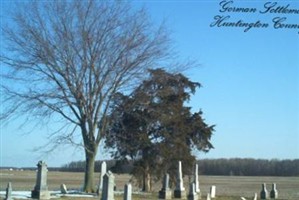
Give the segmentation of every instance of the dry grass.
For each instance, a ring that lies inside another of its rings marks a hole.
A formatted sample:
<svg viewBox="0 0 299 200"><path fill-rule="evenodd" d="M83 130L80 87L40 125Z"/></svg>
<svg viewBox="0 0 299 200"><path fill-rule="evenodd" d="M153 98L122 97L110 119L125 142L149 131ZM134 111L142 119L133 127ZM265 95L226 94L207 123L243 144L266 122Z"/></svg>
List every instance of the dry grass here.
<svg viewBox="0 0 299 200"><path fill-rule="evenodd" d="M268 190L271 190L271 184L276 182L279 193L279 199L299 200L299 177L257 177L209 176L199 176L200 188L204 198L208 192L211 185L216 185L217 189L217 200L227 200L240 199L240 196L249 197L252 199L253 195L260 192L262 183L267 183ZM32 190L35 184L36 175L36 171L14 171L0 170L0 189L1 191L5 190L8 182L12 182L13 191L19 190L20 191L28 191ZM83 183L84 173L54 172L50 171L48 174L48 182L49 190L59 190L62 183L66 184L68 189L79 189ZM150 199L149 200L157 199L157 193L161 187L161 183L156 183L154 186L154 193L145 195L133 195L134 200ZM123 190L123 186L130 180L131 176L129 175L117 175L116 173L115 177L117 190ZM95 182L98 183L99 179L99 173L95 173ZM121 200L122 196L116 194L116 200ZM133 185L133 191L137 191L139 190L136 185ZM63 197L62 200L68 200L72 198ZM187 189L187 177L184 184ZM76 198L76 200L83 200L83 198Z"/></svg>

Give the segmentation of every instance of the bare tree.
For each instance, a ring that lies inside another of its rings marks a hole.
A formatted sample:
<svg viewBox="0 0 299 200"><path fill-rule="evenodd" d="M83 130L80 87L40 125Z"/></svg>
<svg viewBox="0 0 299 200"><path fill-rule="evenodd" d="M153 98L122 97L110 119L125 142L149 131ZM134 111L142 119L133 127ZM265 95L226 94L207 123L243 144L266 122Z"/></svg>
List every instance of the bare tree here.
<svg viewBox="0 0 299 200"><path fill-rule="evenodd" d="M147 73L147 69L156 66L167 58L170 52L168 35L163 25L156 28L151 23L144 9L138 10L133 9L128 3L105 1L47 1L23 4L18 6L13 15L11 24L2 26L2 32L5 38L1 52L1 64L3 68L2 79L2 99L5 106L1 113L1 119L8 120L15 116L25 115L34 119L57 118L62 119L65 125L70 125L73 129L78 128L82 136L86 159L84 189L87 193L94 191L94 183L93 179L95 158L100 141L103 139L105 130L109 124L107 117L113 95L122 90L128 89ZM61 129L55 143L63 143L62 139L71 138L73 131L65 132Z"/></svg>

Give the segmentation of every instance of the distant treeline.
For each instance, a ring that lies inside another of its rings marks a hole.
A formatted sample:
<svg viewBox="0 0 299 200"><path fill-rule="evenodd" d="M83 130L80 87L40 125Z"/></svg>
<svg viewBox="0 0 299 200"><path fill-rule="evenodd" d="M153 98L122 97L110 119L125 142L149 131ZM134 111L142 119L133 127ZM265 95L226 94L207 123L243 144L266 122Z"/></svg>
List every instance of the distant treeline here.
<svg viewBox="0 0 299 200"><path fill-rule="evenodd" d="M250 176L299 176L299 159L291 160L276 160L254 159L245 159L235 158L233 159L208 159L198 160L197 162L199 166L199 173L203 175L211 175ZM132 161L128 161L106 160L107 165L107 169L115 173L131 173L134 167L134 163ZM76 162L72 162L61 167L59 171L83 172L85 167L85 161L78 161ZM102 161L97 161L95 165L95 171L100 173L100 165Z"/></svg>
<svg viewBox="0 0 299 200"><path fill-rule="evenodd" d="M110 160L105 160L107 166L107 170L109 170L115 173L123 174L124 173L129 173L129 174L133 171L134 165L135 164L131 161ZM85 170L85 161L75 161L73 162L72 162L62 166L60 169L60 171L76 172L84 172ZM96 161L95 164L95 172L100 172L101 170L101 163L104 161Z"/></svg>
<svg viewBox="0 0 299 200"><path fill-rule="evenodd" d="M299 176L299 159L291 160L281 160L249 159L242 159L236 158L234 159L207 159L198 161L200 173L206 175L220 175L253 176Z"/></svg>

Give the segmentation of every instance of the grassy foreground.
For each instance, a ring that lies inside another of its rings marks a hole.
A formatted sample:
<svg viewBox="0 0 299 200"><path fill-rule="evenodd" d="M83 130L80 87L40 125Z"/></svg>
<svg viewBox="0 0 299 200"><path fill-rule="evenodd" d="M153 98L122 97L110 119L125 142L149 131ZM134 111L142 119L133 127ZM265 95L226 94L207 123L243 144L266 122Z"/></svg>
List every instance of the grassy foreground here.
<svg viewBox="0 0 299 200"><path fill-rule="evenodd" d="M216 185L217 200L240 200L241 195L251 200L255 193L260 193L262 183L266 183L268 191L271 191L271 183L276 183L279 194L279 199L284 200L299 200L299 177L255 177L233 176L199 176L200 187L202 194L202 199L204 199L209 191L211 185ZM5 191L8 182L12 183L13 191L30 191L34 188L36 176L36 171L16 171L0 170L0 191ZM81 188L83 182L84 174L82 173L56 172L48 171L48 186L50 191L60 190L60 186L63 182L69 190ZM141 195L133 194L133 200L156 200L162 184L159 182L154 185L152 194L147 194ZM127 174L121 175L116 174L115 178L117 190L123 190L124 185L131 179L131 176ZM75 200L94 199L100 199L99 197L89 198L62 197L61 200L77 199ZM95 173L95 184L99 182L100 173ZM185 187L188 191L188 182L189 178L185 175ZM123 199L122 195L116 195L114 200L121 200ZM138 185L133 185L133 191L139 191Z"/></svg>

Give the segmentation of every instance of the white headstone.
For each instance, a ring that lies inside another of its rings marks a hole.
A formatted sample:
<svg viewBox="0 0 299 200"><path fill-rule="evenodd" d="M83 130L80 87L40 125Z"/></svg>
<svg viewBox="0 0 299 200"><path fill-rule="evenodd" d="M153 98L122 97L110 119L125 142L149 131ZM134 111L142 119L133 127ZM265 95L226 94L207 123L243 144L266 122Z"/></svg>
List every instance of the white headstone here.
<svg viewBox="0 0 299 200"><path fill-rule="evenodd" d="M162 189L159 192L159 199L171 199L172 193L172 192L169 187L169 175L168 173L164 176L163 181Z"/></svg>
<svg viewBox="0 0 299 200"><path fill-rule="evenodd" d="M194 171L194 179L196 180L194 180L196 192L199 193L200 193L199 183L198 178L198 164L195 164Z"/></svg>
<svg viewBox="0 0 299 200"><path fill-rule="evenodd" d="M5 199L3 200L13 200L12 195L12 189L11 182L9 182L7 186L6 191Z"/></svg>
<svg viewBox="0 0 299 200"><path fill-rule="evenodd" d="M188 196L188 200L198 200L198 196L196 192L195 183L190 183L189 192Z"/></svg>
<svg viewBox="0 0 299 200"><path fill-rule="evenodd" d="M62 195L63 194L67 194L67 188L65 184L61 184L60 188L61 190Z"/></svg>
<svg viewBox="0 0 299 200"><path fill-rule="evenodd" d="M255 193L253 200L257 200L257 193Z"/></svg>
<svg viewBox="0 0 299 200"><path fill-rule="evenodd" d="M174 191L174 197L177 198L186 199L186 193L185 189L183 185L183 181L182 166L181 161L178 162L177 180L176 187Z"/></svg>
<svg viewBox="0 0 299 200"><path fill-rule="evenodd" d="M115 187L114 180L115 178L113 174L111 174L113 173L109 171L104 175L103 179L103 183L102 196L101 200L114 200L114 185Z"/></svg>
<svg viewBox="0 0 299 200"><path fill-rule="evenodd" d="M183 185L183 181L182 166L181 161L179 161L178 164L178 170L177 175L178 181L176 187L177 190L184 191L185 189Z"/></svg>
<svg viewBox="0 0 299 200"><path fill-rule="evenodd" d="M262 190L260 194L260 198L263 199L268 199L269 198L269 194L266 188L266 184L264 182L262 185Z"/></svg>
<svg viewBox="0 0 299 200"><path fill-rule="evenodd" d="M31 192L31 196L32 198L43 199L50 199L50 194L48 190L47 181L47 172L48 172L46 163L42 161L39 161L37 165L38 169L37 171L37 175L36 184L33 191Z"/></svg>
<svg viewBox="0 0 299 200"><path fill-rule="evenodd" d="M272 186L272 190L270 192L270 198L273 199L277 199L278 197L278 192L276 188L276 183L273 183Z"/></svg>
<svg viewBox="0 0 299 200"><path fill-rule="evenodd" d="M206 200L211 200L211 196L209 192L207 195L207 196Z"/></svg>
<svg viewBox="0 0 299 200"><path fill-rule="evenodd" d="M124 188L124 200L132 200L132 187L130 183L129 183L125 185Z"/></svg>
<svg viewBox="0 0 299 200"><path fill-rule="evenodd" d="M98 189L98 193L100 193L102 191L103 187L103 178L104 176L107 172L107 166L105 161L104 160L101 164L101 171L99 184Z"/></svg>
<svg viewBox="0 0 299 200"><path fill-rule="evenodd" d="M216 186L214 185L212 185L210 189L210 192L211 198L215 198L216 196Z"/></svg>

